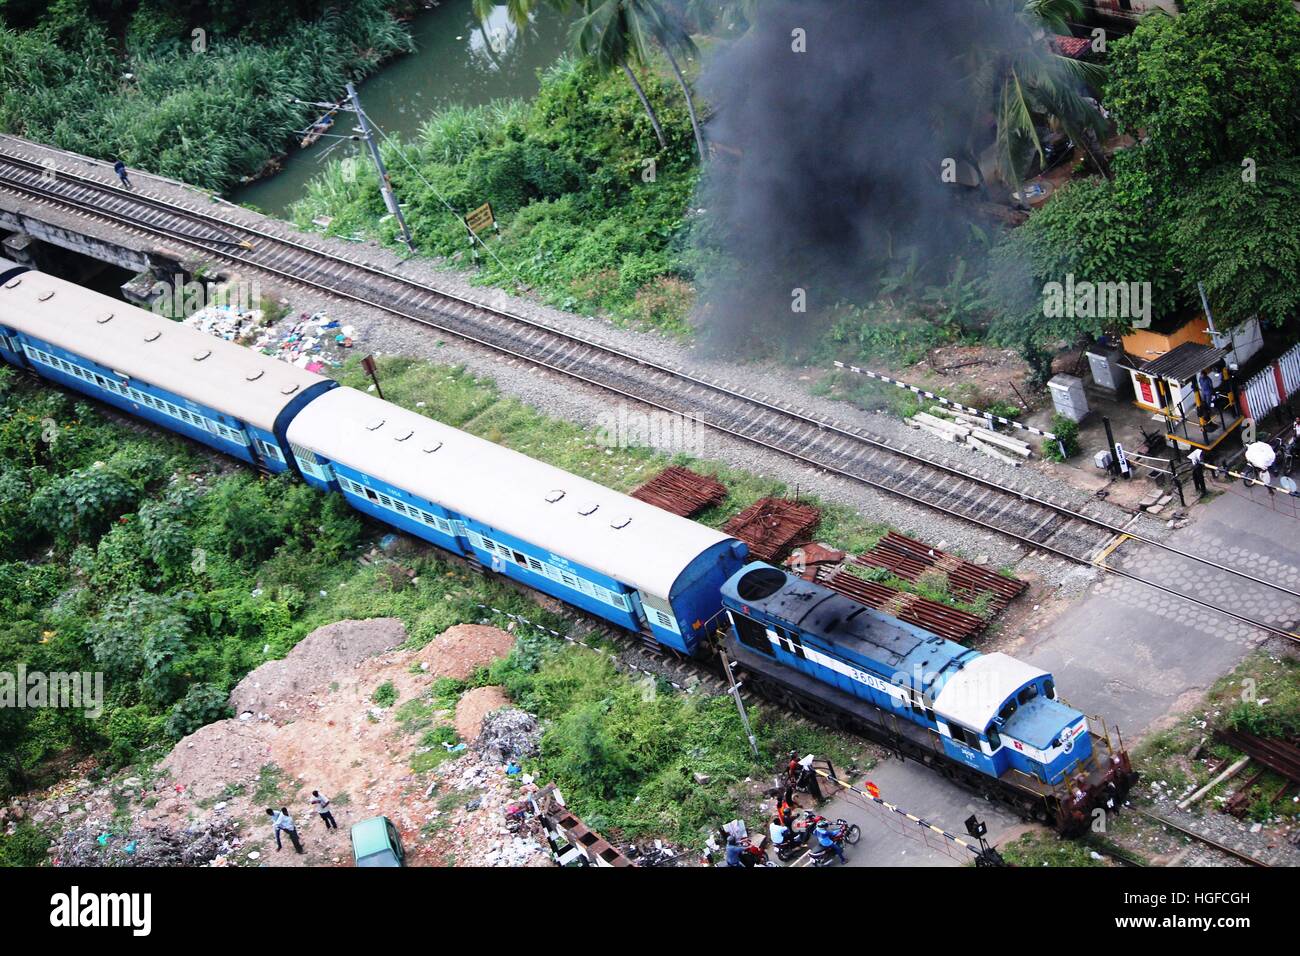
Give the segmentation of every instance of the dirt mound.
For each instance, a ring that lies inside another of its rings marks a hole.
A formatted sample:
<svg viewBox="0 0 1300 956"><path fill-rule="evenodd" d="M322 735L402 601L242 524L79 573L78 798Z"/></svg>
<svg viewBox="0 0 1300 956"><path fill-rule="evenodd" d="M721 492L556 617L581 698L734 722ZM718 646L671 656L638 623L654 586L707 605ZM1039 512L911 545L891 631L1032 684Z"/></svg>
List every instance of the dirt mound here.
<svg viewBox="0 0 1300 956"><path fill-rule="evenodd" d="M471 624L460 624L450 628L416 653L416 661L428 664L429 673L461 679L469 678L477 667L487 665L508 655L515 642L514 636L495 627Z"/></svg>
<svg viewBox="0 0 1300 956"><path fill-rule="evenodd" d="M510 701L502 688L495 686L487 686L472 689L463 695L457 705L455 713L455 729L462 740L473 742L479 737L485 717L494 711L510 705Z"/></svg>
<svg viewBox="0 0 1300 956"><path fill-rule="evenodd" d="M291 708L293 699L321 691L344 670L400 645L408 638L403 623L394 617L363 620L341 621L315 630L296 645L284 659L267 662L248 674L231 692L230 703L235 713L272 714Z"/></svg>
<svg viewBox="0 0 1300 956"><path fill-rule="evenodd" d="M232 784L255 784L260 769L272 762L271 742L276 730L270 723L249 720L227 719L207 725L180 741L161 764L161 768L169 773L168 785L194 800L207 800L220 796Z"/></svg>

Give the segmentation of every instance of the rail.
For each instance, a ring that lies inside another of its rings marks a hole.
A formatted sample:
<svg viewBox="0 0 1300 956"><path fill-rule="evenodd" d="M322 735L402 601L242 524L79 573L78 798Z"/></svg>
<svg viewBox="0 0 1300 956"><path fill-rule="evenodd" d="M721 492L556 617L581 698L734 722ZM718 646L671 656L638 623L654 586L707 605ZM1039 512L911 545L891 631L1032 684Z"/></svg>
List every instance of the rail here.
<svg viewBox="0 0 1300 956"><path fill-rule="evenodd" d="M1126 534L1134 540L1298 599L1300 592L1147 537L1107 519L893 445L859 429L809 415L807 411L641 357L463 297L368 263L355 261L303 241L204 210L122 189L111 183L50 167L0 148L0 189L116 224L131 232L165 238L313 289L365 304L652 408L686 418L756 446L978 526L1074 563L1089 564L1115 535ZM1104 567L1106 572L1129 578L1203 608L1300 643L1300 636L1114 567Z"/></svg>

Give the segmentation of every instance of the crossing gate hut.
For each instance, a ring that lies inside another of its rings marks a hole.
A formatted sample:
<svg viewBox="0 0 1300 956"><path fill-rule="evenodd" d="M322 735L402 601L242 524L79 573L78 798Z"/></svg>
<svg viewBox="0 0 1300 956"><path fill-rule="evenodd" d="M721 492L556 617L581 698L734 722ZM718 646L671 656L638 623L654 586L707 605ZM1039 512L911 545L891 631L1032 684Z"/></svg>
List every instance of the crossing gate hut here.
<svg viewBox="0 0 1300 956"><path fill-rule="evenodd" d="M1212 450L1242 423L1243 417L1230 368L1225 360L1229 350L1191 342L1184 342L1165 354L1134 368L1135 404L1157 412L1165 421L1167 440L1192 448Z"/></svg>

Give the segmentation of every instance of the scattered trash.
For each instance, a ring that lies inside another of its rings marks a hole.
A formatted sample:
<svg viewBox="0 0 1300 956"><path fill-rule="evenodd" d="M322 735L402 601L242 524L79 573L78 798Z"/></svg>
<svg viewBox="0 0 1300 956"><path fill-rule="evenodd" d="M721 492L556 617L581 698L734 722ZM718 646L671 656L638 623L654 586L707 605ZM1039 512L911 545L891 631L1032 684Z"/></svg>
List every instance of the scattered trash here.
<svg viewBox="0 0 1300 956"><path fill-rule="evenodd" d="M252 340L263 323L264 313L259 309L245 310L231 303L219 306L208 306L196 312L184 320L184 325L225 340L245 344Z"/></svg>
<svg viewBox="0 0 1300 956"><path fill-rule="evenodd" d="M343 363L321 352L325 344L350 349L356 344L356 328L331 319L324 311L311 314L301 313L297 321L264 331L251 345L260 352L311 372L320 372L329 367L338 367Z"/></svg>
<svg viewBox="0 0 1300 956"><path fill-rule="evenodd" d="M541 732L534 717L516 708L502 708L484 716L481 732L475 746L483 754L497 756L501 762L513 762L537 755Z"/></svg>
<svg viewBox="0 0 1300 956"><path fill-rule="evenodd" d="M111 834L92 831L88 828L77 828L66 831L57 844L57 866L127 867L144 866L201 866L213 864L218 857L229 855L240 843L234 824L228 820L218 819L182 830L165 827L135 828L125 835L127 841L120 849L112 845L113 841Z"/></svg>

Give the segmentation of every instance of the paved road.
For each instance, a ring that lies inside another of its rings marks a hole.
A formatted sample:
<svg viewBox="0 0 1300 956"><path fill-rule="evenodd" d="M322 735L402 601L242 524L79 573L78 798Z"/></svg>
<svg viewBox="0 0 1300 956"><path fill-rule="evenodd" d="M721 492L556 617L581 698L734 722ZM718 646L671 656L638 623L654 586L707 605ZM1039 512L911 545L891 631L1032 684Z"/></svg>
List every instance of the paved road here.
<svg viewBox="0 0 1300 956"><path fill-rule="evenodd" d="M873 768L864 778L851 781L858 786L867 778L877 785L884 800L898 804L909 812L966 839L964 820L974 813L988 825L990 839L995 843L1023 824L1018 817L998 806L987 802L915 762L890 759ZM970 854L911 822L851 794L843 794L830 800L820 812L833 819L842 818L861 827L862 837L856 846L845 848L849 866L898 866L961 865L973 858ZM804 865L801 857L793 865Z"/></svg>
<svg viewBox="0 0 1300 956"><path fill-rule="evenodd" d="M1107 576L1093 585L1085 596L1056 618L1025 635L1021 644L1009 652L1055 674L1063 698L1088 714L1100 714L1124 732L1126 744L1158 727L1161 719L1193 705L1213 683L1268 637L1268 633L1123 579ZM1199 508L1198 521L1174 534L1170 542L1185 551L1202 555L1300 591L1300 523L1289 501L1272 508L1265 492L1248 495L1239 485ZM1292 629L1300 622L1300 601L1267 587L1250 584L1179 557L1127 542L1111 558L1110 562L1253 618ZM890 760L869 773L884 799L962 836L964 819L974 811L987 822L992 843L1014 835L1021 821L915 763ZM841 795L828 805L827 815L860 823L863 840L850 853L850 865L958 865L948 853L929 848L881 822L877 812Z"/></svg>

